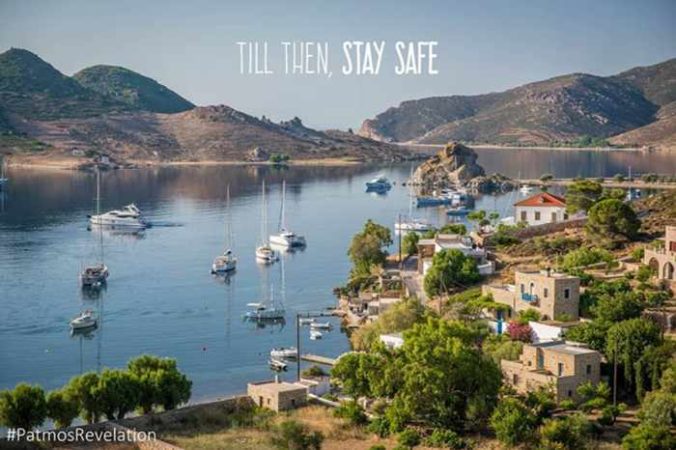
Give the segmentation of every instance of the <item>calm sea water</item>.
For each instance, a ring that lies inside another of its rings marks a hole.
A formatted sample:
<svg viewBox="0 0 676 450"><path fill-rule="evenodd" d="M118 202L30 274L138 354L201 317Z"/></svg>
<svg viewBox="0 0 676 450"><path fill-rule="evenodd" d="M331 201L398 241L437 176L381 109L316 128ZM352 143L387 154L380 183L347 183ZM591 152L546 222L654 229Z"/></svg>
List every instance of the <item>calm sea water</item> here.
<svg viewBox="0 0 676 450"><path fill-rule="evenodd" d="M143 353L174 357L193 381L193 402L244 391L247 381L271 378L266 364L271 347L295 345L294 313L301 311L317 310L336 305L331 288L344 283L350 266L345 252L352 236L369 217L392 227L398 213L407 213L409 193L399 183L408 177L411 165L376 167L296 167L280 170L264 167L201 167L159 168L109 172L103 178L102 208L106 210L135 202L156 226L139 236L105 234L104 239L105 259L111 271L108 287L96 300L82 295L76 278L81 266L95 257L97 234L87 230L87 216L94 207L95 178L91 173L10 169L10 183L0 195L0 390L24 381L42 384L47 390L59 386L83 371L124 366L131 357ZM674 158L627 153L479 150L479 162L491 171L534 178L547 171L559 176L601 176L624 172L630 164L635 172L676 173ZM283 262L265 268L255 263L254 250L260 234L260 184L264 178L269 186L269 231L276 230L282 179L287 180L287 217L290 228L306 236L308 243L306 250L284 256ZM228 183L231 190L235 251L239 258L238 272L226 283L209 275L211 261L224 247L225 190ZM268 282L274 286L276 296L284 301L288 321L285 326L259 328L242 320L248 302L257 301L268 292ZM301 332L303 351L335 357L349 348L346 337L337 326L320 341L310 341L307 328ZM68 321L85 307L98 310L103 324L89 336L70 337ZM364 182L381 172L398 183L385 197L364 193ZM510 214L515 194L479 197L476 207ZM446 219L442 209L427 209L417 212L437 224ZM285 276L285 288L282 292L282 269Z"/></svg>

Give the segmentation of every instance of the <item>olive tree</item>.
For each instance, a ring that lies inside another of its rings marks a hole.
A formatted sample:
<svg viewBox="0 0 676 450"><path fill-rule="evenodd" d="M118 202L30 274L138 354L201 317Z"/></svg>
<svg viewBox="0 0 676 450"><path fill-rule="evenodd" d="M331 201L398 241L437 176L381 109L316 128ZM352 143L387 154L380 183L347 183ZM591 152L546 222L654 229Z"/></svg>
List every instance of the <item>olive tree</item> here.
<svg viewBox="0 0 676 450"><path fill-rule="evenodd" d="M79 404L76 397L66 388L62 389L51 391L46 398L47 410L47 416L52 419L58 428L64 428L70 426L73 420L79 416Z"/></svg>
<svg viewBox="0 0 676 450"><path fill-rule="evenodd" d="M47 416L47 407L44 390L40 386L24 383L20 383L12 390L6 390L0 391L0 424L10 428L21 428L26 430L30 430L37 426L41 425Z"/></svg>

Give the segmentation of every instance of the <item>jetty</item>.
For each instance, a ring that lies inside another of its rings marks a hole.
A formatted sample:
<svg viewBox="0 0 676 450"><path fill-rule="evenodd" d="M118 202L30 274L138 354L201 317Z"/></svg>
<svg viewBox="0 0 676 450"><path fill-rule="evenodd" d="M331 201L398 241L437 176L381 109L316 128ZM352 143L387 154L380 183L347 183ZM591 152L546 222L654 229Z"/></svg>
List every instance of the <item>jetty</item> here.
<svg viewBox="0 0 676 450"><path fill-rule="evenodd" d="M337 359L327 357L319 355L311 354L301 354L300 359L304 361L311 362L323 365L334 366L336 363Z"/></svg>

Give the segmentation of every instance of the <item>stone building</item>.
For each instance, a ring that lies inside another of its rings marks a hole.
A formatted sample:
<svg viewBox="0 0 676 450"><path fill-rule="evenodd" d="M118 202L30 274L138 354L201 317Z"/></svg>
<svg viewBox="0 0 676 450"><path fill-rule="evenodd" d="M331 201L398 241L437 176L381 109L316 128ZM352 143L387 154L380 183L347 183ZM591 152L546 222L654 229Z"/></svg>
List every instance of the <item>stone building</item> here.
<svg viewBox="0 0 676 450"><path fill-rule="evenodd" d="M305 405L307 401L308 387L304 385L296 383L280 382L273 380L271 381L249 383L247 387L247 395L253 400L256 405L270 409L276 412L292 409Z"/></svg>
<svg viewBox="0 0 676 450"><path fill-rule="evenodd" d="M646 249L644 255L644 264L651 266L656 271L658 279L666 280L672 283L676 281L675 273L676 263L676 226L667 226L664 241L664 246L656 249Z"/></svg>
<svg viewBox="0 0 676 450"><path fill-rule="evenodd" d="M572 344L561 340L524 345L523 351L518 361L501 360L501 368L506 381L520 393L526 393L541 387L551 387L555 394L557 402L567 399L578 400L577 388L582 384L588 381L597 384L600 380L600 373L601 353L578 344Z"/></svg>
<svg viewBox="0 0 676 450"><path fill-rule="evenodd" d="M507 319L511 317L520 311L535 309L540 313L542 320L575 320L579 319L580 278L566 274L553 272L549 270L531 272L519 271L515 272L515 285L484 285L481 292L486 295L490 294L496 302L508 305L510 309Z"/></svg>

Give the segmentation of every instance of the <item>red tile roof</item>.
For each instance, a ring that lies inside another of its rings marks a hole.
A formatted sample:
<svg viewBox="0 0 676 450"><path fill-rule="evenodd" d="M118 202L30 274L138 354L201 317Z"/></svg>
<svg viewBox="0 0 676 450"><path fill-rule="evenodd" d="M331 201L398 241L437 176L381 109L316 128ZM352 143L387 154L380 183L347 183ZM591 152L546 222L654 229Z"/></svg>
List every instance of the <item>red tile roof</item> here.
<svg viewBox="0 0 676 450"><path fill-rule="evenodd" d="M542 192L520 201L513 206L550 207L565 207L566 205L565 198L546 192Z"/></svg>

